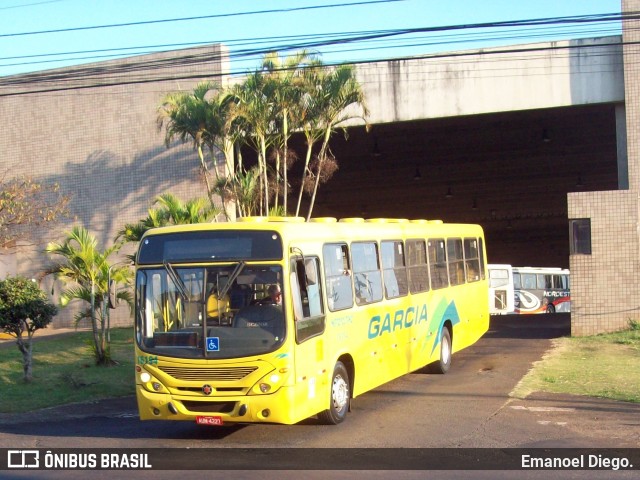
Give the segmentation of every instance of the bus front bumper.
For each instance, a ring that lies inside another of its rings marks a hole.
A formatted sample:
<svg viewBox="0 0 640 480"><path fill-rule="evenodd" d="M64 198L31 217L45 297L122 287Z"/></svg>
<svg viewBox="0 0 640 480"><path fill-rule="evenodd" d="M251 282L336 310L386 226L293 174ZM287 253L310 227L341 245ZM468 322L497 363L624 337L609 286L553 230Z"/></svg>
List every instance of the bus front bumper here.
<svg viewBox="0 0 640 480"><path fill-rule="evenodd" d="M294 405L293 399L290 394L292 388L282 387L273 393L261 395L250 395L230 397L202 397L180 396L163 393L150 392L141 386L136 385L136 394L140 420L162 420L191 421L203 424L216 425L221 425L233 423L271 423L292 424L300 420L295 418L293 409L286 408L287 405Z"/></svg>

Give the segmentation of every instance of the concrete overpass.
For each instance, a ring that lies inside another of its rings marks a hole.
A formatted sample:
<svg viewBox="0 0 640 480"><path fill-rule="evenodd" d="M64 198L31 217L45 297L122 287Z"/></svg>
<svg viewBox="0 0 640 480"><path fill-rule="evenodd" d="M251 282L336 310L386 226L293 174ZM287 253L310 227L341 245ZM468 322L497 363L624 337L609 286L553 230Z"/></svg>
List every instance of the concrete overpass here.
<svg viewBox="0 0 640 480"><path fill-rule="evenodd" d="M629 189L628 141L626 104L630 101L625 86L625 53L621 36L513 46L506 48L459 52L359 65L356 73L365 90L372 128L369 133L355 124L349 130L348 141L337 140L331 147L341 167L331 181L321 189L314 214L341 216L435 218L451 221L482 223L486 231L489 262L519 265L571 267L573 280L573 334L586 334L625 327L631 311L640 305L637 296L619 298L617 279L637 286L635 271L638 263L636 229L623 226L637 216L637 187ZM572 254L569 219L590 218L592 254ZM628 254L613 260L610 244ZM624 222L619 210L624 203Z"/></svg>

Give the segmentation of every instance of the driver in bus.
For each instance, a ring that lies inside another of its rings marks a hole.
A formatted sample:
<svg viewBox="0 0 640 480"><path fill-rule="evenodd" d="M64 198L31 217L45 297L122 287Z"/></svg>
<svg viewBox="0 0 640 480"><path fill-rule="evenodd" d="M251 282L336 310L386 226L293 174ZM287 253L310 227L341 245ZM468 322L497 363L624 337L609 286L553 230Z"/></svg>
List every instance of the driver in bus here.
<svg viewBox="0 0 640 480"><path fill-rule="evenodd" d="M273 284L268 286L267 292L268 296L261 300L260 304L266 305L267 304L278 305L282 305L282 293L279 284Z"/></svg>

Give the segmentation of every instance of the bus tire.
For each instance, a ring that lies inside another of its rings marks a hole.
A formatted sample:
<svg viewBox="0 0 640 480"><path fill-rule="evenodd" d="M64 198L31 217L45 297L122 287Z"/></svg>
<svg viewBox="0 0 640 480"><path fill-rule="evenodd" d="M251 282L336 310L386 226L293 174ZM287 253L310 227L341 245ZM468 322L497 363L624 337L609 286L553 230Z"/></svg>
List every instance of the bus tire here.
<svg viewBox="0 0 640 480"><path fill-rule="evenodd" d="M443 327L440 337L440 344L439 359L427 366L429 373L442 374L446 374L451 367L452 355L452 346L451 335L447 327Z"/></svg>
<svg viewBox="0 0 640 480"><path fill-rule="evenodd" d="M555 313L555 308L553 304L549 303L546 308L546 313L550 314Z"/></svg>
<svg viewBox="0 0 640 480"><path fill-rule="evenodd" d="M335 366L332 376L329 403L329 409L319 413L318 417L321 422L325 424L336 425L344 421L349 410L350 392L349 376L346 368L342 362L338 361Z"/></svg>

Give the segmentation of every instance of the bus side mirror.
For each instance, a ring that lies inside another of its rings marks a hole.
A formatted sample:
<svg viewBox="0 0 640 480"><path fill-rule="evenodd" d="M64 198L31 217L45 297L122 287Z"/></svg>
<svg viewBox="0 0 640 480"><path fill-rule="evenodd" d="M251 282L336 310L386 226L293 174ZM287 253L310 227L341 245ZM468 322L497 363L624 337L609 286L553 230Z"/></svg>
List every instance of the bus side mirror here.
<svg viewBox="0 0 640 480"><path fill-rule="evenodd" d="M109 280L108 289L108 304L110 309L115 309L117 306L118 301L117 299L117 295L116 282L113 280Z"/></svg>

